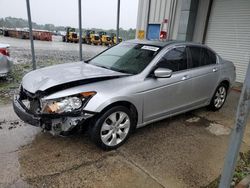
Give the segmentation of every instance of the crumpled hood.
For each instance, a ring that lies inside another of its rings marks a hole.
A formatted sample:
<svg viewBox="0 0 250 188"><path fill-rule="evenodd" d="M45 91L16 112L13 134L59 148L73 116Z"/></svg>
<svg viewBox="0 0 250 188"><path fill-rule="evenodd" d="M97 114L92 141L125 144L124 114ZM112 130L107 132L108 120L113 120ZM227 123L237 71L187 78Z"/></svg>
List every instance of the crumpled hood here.
<svg viewBox="0 0 250 188"><path fill-rule="evenodd" d="M103 77L113 77L126 75L126 74L110 70L92 65L81 62L76 62L78 63L69 63L52 66L40 69L33 71L30 72L23 77L22 83L22 87L26 90L32 93L34 93L38 91L44 91L49 88L60 85L65 84L70 84L71 82L83 80L88 79L99 78L98 80Z"/></svg>

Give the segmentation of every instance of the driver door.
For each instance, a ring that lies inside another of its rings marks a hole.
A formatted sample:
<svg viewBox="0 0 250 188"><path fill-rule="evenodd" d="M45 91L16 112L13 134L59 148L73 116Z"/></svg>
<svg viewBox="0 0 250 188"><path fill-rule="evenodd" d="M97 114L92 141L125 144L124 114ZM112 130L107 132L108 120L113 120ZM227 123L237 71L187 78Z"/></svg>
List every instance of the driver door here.
<svg viewBox="0 0 250 188"><path fill-rule="evenodd" d="M145 88L147 88L144 94L144 108L143 115L144 123L163 118L166 116L173 114L177 112L183 111L188 108L189 104L191 104L190 97L192 94L192 88L189 82L190 82L188 73L187 68L187 54L186 47L175 47L166 53L160 60L157 65L157 68L167 68L173 70L172 76L168 78L162 78L148 77L145 81Z"/></svg>

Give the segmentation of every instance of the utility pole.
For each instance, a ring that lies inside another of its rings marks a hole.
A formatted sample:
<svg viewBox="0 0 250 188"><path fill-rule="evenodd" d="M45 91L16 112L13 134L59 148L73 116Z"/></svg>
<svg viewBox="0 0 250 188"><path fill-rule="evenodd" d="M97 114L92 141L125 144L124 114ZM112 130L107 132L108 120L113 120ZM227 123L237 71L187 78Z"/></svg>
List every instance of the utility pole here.
<svg viewBox="0 0 250 188"><path fill-rule="evenodd" d="M79 56L81 62L82 60L82 22L81 7L81 0L78 0L79 15Z"/></svg>
<svg viewBox="0 0 250 188"><path fill-rule="evenodd" d="M244 131L247 123L247 119L250 111L250 64L249 62L248 68L243 86L241 93L240 99L237 110L236 117L235 126L233 130L232 131L227 154L225 159L224 166L220 182L219 188L226 188L230 187L230 186L234 172L241 143L244 135Z"/></svg>
<svg viewBox="0 0 250 188"><path fill-rule="evenodd" d="M118 1L117 4L117 25L116 29L117 27L116 40L117 45L119 42L119 28L120 14L120 0L116 0Z"/></svg>
<svg viewBox="0 0 250 188"><path fill-rule="evenodd" d="M32 30L32 22L31 18L30 5L29 0L26 0L27 10L28 19L29 27L29 35L31 46L32 60L33 70L37 69L36 68L35 54L34 47L33 35Z"/></svg>

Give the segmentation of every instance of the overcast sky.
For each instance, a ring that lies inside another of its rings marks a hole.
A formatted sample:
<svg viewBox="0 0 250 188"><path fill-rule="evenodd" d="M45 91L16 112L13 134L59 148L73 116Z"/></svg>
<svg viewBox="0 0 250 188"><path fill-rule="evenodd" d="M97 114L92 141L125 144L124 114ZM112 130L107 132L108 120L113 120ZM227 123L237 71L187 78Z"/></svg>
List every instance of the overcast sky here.
<svg viewBox="0 0 250 188"><path fill-rule="evenodd" d="M57 26L61 25L64 26L69 26L78 27L78 0L30 0L31 12L32 17L32 21L40 24L51 23ZM92 28L115 29L116 27L117 0L82 0L82 22L83 28ZM136 28L137 15L138 7L138 0L121 0L120 27L127 29L132 28ZM26 0L0 0L0 18L9 16L27 19Z"/></svg>

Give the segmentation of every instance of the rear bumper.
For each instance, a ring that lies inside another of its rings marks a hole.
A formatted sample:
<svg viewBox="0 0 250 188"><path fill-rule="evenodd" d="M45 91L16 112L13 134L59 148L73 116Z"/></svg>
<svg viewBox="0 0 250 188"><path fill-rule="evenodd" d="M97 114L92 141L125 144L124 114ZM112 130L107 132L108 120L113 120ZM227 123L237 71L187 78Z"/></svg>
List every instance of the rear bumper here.
<svg viewBox="0 0 250 188"><path fill-rule="evenodd" d="M26 107L19 99L19 95L15 95L14 98L13 102L13 106L14 110L18 117L24 121L25 122L30 124L34 126L40 127L41 125L41 118L36 116L30 112L29 111Z"/></svg>
<svg viewBox="0 0 250 188"><path fill-rule="evenodd" d="M8 76L8 74L11 70L13 63L9 57L5 56L0 56L0 77L4 77Z"/></svg>

